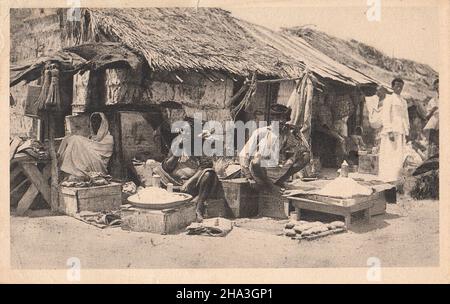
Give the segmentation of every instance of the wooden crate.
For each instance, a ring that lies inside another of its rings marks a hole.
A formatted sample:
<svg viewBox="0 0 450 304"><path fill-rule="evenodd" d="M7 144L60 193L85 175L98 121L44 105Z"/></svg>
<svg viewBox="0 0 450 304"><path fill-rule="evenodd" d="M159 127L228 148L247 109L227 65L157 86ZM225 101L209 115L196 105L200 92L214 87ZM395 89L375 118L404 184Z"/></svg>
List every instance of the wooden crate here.
<svg viewBox="0 0 450 304"><path fill-rule="evenodd" d="M149 232L163 234L168 234L176 232L183 229L196 220L196 215L195 211L196 207L194 203L188 201L188 203L175 208L160 210L155 210L139 208L130 208L122 211L122 229L140 232Z"/></svg>
<svg viewBox="0 0 450 304"><path fill-rule="evenodd" d="M358 170L359 173L369 174L378 175L379 167L379 162L378 155L376 154L369 154L365 155L360 155L358 159L359 159Z"/></svg>
<svg viewBox="0 0 450 304"><path fill-rule="evenodd" d="M264 216L283 219L288 218L289 214L289 200L285 197L278 193L260 192L258 196L258 213L260 216Z"/></svg>
<svg viewBox="0 0 450 304"><path fill-rule="evenodd" d="M79 212L84 211L90 211L95 212L116 210L120 208L122 202L121 183L111 183L107 185L83 188L67 187L60 187L60 191L59 200L60 200L59 207L60 212L70 215L74 215Z"/></svg>
<svg viewBox="0 0 450 304"><path fill-rule="evenodd" d="M224 198L220 198L218 199L209 199L206 201L207 205L207 216L208 218L217 217L226 217L224 218L231 216L231 212L228 207Z"/></svg>
<svg viewBox="0 0 450 304"><path fill-rule="evenodd" d="M236 178L238 179L221 180L225 200L230 210L232 216L236 218L257 216L258 210L258 193L252 189L248 180L244 178Z"/></svg>
<svg viewBox="0 0 450 304"><path fill-rule="evenodd" d="M380 198L373 200L373 205L370 209L370 213L372 217L373 216L384 214L386 213L386 200L381 198Z"/></svg>
<svg viewBox="0 0 450 304"><path fill-rule="evenodd" d="M373 204L371 208L369 209L370 211L370 215L372 216L384 214L386 211L387 200L386 197L386 192L389 190L385 190L385 191L378 192L374 194L370 197L370 200Z"/></svg>

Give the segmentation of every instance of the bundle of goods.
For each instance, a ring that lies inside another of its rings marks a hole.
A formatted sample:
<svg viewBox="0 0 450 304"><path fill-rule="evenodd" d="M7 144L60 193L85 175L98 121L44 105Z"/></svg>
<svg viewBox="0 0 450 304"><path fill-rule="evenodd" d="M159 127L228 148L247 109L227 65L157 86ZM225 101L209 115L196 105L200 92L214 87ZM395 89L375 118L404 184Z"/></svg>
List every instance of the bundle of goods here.
<svg viewBox="0 0 450 304"><path fill-rule="evenodd" d="M193 223L186 228L187 234L190 235L204 235L216 237L223 237L227 235L231 231L233 227L233 222L227 219L222 218L218 217L219 218L214 218L206 219L201 223Z"/></svg>
<svg viewBox="0 0 450 304"><path fill-rule="evenodd" d="M410 193L411 197L417 200L430 199L439 199L439 170L432 170L421 175L417 177L417 179Z"/></svg>
<svg viewBox="0 0 450 304"><path fill-rule="evenodd" d="M217 174L217 176L221 179L229 179L238 178L240 175L240 169L241 169L240 165L235 163L233 159L228 158L224 157L218 157L218 159L214 161L213 166L213 168Z"/></svg>
<svg viewBox="0 0 450 304"><path fill-rule="evenodd" d="M46 160L50 158L49 153L44 145L40 142L34 139L25 139L18 137L14 137L16 138L10 139L10 156L13 157L17 153L25 153L36 159L41 160Z"/></svg>
<svg viewBox="0 0 450 304"><path fill-rule="evenodd" d="M323 223L319 221L314 222L300 221L291 221L285 225L284 234L285 235L294 239L303 240L312 240L334 234L339 233L346 231L345 223L340 221L336 221L329 223Z"/></svg>
<svg viewBox="0 0 450 304"><path fill-rule="evenodd" d="M137 191L137 193L133 195L128 198L129 203L133 205L133 206L150 209L164 209L171 208L182 205L187 202L193 197L188 194L168 192L167 190L157 187L147 187Z"/></svg>
<svg viewBox="0 0 450 304"><path fill-rule="evenodd" d="M320 158L313 158L310 162L301 172L301 178L306 181L310 180L314 180L317 179L320 173L321 169L321 165Z"/></svg>
<svg viewBox="0 0 450 304"><path fill-rule="evenodd" d="M97 186L101 186L110 184L112 178L110 175L98 172L88 172L86 176L82 177L76 177L72 176L70 177L66 180L61 183L61 186L66 187L73 187L80 188Z"/></svg>
<svg viewBox="0 0 450 304"><path fill-rule="evenodd" d="M416 182L413 188L410 193L411 197L415 199L439 199L439 155L435 155L423 162L420 166L416 168L412 175L417 178Z"/></svg>
<svg viewBox="0 0 450 304"><path fill-rule="evenodd" d="M120 227L122 222L121 220L120 211L98 212L84 211L74 214L74 218L94 226L102 229L109 227Z"/></svg>
<svg viewBox="0 0 450 304"><path fill-rule="evenodd" d="M127 182L122 185L122 193L129 195L132 195L136 193L137 192L137 188L134 182L130 181L132 182Z"/></svg>

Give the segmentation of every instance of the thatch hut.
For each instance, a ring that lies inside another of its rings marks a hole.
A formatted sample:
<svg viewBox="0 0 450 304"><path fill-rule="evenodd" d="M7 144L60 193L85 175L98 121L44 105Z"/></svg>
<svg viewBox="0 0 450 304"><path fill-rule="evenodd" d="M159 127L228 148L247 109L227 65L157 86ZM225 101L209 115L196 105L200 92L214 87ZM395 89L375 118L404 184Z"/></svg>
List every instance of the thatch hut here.
<svg viewBox="0 0 450 304"><path fill-rule="evenodd" d="M191 115L195 112L201 112L204 120L226 121L232 119L248 120L260 115L262 119L268 119L268 104L279 102L284 104L295 86L294 80L307 70L313 77L317 98L326 93L362 96L361 91L373 89L376 81L335 61L315 50L300 38L292 38L235 18L229 12L216 8L132 8L128 9L82 9L79 19L68 18L66 9L50 9L12 10L11 44L11 60L13 64L22 65L19 76L14 75L14 85L21 80L31 81L31 85L39 86L39 74L36 78L25 76L38 69L36 65L23 65L24 61L44 56L55 56L55 52L62 50L63 55L80 61L66 83L70 107L63 115L79 114L77 118L86 117L82 114L100 110L108 113L115 136L120 138L115 147L115 163L122 164L143 153L150 157L161 157L159 144L153 137L161 118L161 109L166 103L179 104L179 109L171 111L171 120L177 119L182 115ZM23 116L26 100L32 98L32 92L20 83L11 90L14 100L12 133L35 136L39 124ZM239 105L249 82L256 83L256 91L251 95L247 111L232 112ZM355 109L350 125L357 125L358 115ZM112 166L122 168L114 175L125 177L123 166ZM359 106L360 100L355 96L355 103Z"/></svg>

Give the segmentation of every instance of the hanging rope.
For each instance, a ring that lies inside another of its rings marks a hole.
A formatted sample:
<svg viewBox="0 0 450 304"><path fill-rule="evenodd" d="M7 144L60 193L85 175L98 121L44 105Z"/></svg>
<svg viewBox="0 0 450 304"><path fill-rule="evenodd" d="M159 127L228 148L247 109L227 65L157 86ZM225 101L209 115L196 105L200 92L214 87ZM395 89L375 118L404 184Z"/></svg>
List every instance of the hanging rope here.
<svg viewBox="0 0 450 304"><path fill-rule="evenodd" d="M241 101L236 107L231 110L231 115L233 118L233 120L235 120L238 114L243 108L247 108L249 104L251 97L253 97L256 92L256 73L253 73L251 81L249 85L248 84L248 89L246 93Z"/></svg>

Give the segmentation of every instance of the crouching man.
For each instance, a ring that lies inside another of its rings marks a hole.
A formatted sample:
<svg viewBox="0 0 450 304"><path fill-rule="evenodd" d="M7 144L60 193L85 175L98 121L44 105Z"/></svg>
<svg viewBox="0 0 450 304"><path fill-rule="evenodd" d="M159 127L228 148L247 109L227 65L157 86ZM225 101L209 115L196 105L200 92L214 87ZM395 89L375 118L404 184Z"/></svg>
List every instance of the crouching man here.
<svg viewBox="0 0 450 304"><path fill-rule="evenodd" d="M200 223L202 221L206 210L206 200L215 194L218 182L217 176L213 168L213 163L211 158L204 156L200 157L188 155L188 153L184 153L180 156L175 156L171 149L168 156L159 167L155 168L155 173L160 175L162 184L166 186L169 183L179 187L181 192L188 193L194 197L192 201L196 203L196 211L197 219ZM174 141L180 140L180 138L175 138ZM175 144L181 144L181 140L180 142Z"/></svg>
<svg viewBox="0 0 450 304"><path fill-rule="evenodd" d="M284 183L293 175L306 167L310 160L310 154L309 145L303 137L291 126L286 123L290 117L291 109L279 104L271 106L270 114L272 119L272 124L255 130L239 154L241 167L243 175L249 179L254 180L261 189L266 189L270 191L275 191L285 187ZM278 129L275 123L278 122Z"/></svg>

